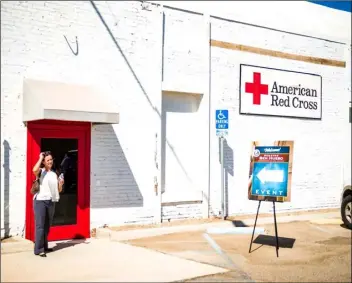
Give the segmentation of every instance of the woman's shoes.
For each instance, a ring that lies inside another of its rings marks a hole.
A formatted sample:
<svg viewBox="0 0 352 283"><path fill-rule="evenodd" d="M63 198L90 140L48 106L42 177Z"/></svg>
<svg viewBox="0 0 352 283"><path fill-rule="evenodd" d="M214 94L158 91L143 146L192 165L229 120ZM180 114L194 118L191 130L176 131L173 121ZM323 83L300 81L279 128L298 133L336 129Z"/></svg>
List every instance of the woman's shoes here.
<svg viewBox="0 0 352 283"><path fill-rule="evenodd" d="M46 253L48 253L53 252L53 248L47 248L49 249L45 249L44 252L42 252L38 254L35 254L41 257L47 257Z"/></svg>

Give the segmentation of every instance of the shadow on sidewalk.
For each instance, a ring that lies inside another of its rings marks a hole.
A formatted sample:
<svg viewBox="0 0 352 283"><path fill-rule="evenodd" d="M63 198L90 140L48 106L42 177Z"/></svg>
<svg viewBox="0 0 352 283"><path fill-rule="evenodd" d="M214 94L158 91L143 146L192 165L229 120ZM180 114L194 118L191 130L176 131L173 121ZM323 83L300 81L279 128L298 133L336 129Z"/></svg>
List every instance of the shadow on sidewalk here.
<svg viewBox="0 0 352 283"><path fill-rule="evenodd" d="M74 239L68 241L55 243L55 247L54 245L53 250L55 252L59 250L72 247L79 244L87 244L91 243L89 242L85 239L81 238L78 234Z"/></svg>
<svg viewBox="0 0 352 283"><path fill-rule="evenodd" d="M349 228L344 224L340 224L340 227L345 229L350 230L350 228Z"/></svg>
<svg viewBox="0 0 352 283"><path fill-rule="evenodd" d="M230 220L232 223L234 227L250 227L243 222L244 221L238 220Z"/></svg>
<svg viewBox="0 0 352 283"><path fill-rule="evenodd" d="M276 247L276 237L274 236L268 235L264 235L260 234L253 242L253 243L270 246ZM292 249L296 240L293 238L278 237L279 245L280 248L288 248Z"/></svg>
<svg viewBox="0 0 352 283"><path fill-rule="evenodd" d="M257 250L264 246L269 246L276 247L276 238L275 236L267 235L260 234L253 242L253 243L261 245L252 250L250 250L250 253L252 253ZM296 240L297 239L292 238L278 237L279 247L280 248L288 248L292 249Z"/></svg>

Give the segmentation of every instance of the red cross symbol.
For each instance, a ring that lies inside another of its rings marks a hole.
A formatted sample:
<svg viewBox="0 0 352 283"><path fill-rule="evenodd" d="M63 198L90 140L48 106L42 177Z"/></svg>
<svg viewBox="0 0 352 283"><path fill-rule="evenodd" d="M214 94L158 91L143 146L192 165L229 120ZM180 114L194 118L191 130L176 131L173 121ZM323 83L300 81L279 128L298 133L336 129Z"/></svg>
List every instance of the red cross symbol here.
<svg viewBox="0 0 352 283"><path fill-rule="evenodd" d="M261 84L261 73L254 72L253 75L253 83L246 83L245 86L245 92L248 93L252 93L253 95L253 104L258 105L262 104L261 103L261 94L267 95L268 93L268 85L264 84Z"/></svg>

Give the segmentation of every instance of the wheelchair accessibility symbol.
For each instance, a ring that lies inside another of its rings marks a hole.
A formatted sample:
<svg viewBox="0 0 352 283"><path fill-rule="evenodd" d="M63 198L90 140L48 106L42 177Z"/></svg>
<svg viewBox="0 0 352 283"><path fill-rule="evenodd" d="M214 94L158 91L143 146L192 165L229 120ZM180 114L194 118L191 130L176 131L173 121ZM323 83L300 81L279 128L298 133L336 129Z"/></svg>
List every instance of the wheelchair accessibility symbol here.
<svg viewBox="0 0 352 283"><path fill-rule="evenodd" d="M224 110L219 110L219 112L217 116L218 121L219 120L223 120L227 118L222 112Z"/></svg>
<svg viewBox="0 0 352 283"><path fill-rule="evenodd" d="M227 130L228 128L229 123L228 116L228 110L216 110L215 116L216 124L216 129L219 130Z"/></svg>

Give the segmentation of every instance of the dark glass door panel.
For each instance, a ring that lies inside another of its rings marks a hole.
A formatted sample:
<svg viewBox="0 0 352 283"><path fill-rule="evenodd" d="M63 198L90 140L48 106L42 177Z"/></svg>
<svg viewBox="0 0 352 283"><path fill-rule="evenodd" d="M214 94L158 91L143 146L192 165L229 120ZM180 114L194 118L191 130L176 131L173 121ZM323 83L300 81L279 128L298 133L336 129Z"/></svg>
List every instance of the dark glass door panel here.
<svg viewBox="0 0 352 283"><path fill-rule="evenodd" d="M58 203L56 203L53 222L53 226L73 225L77 223L77 203L78 193L77 189L78 185L78 180L77 176L78 168L78 139L60 138L41 138L41 151L51 151L52 153L54 162L53 169L58 175L62 173L64 174L64 182L63 190L60 194L60 199Z"/></svg>

